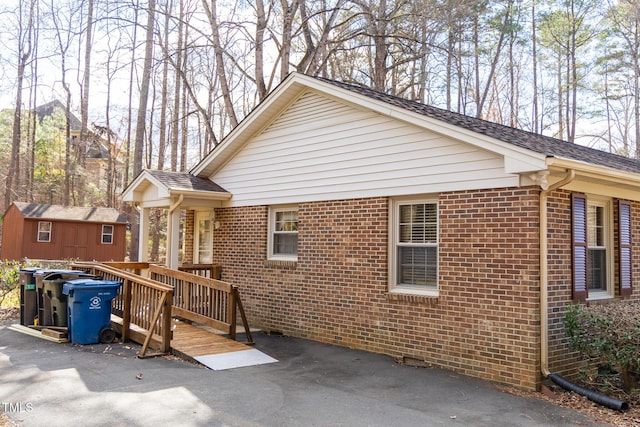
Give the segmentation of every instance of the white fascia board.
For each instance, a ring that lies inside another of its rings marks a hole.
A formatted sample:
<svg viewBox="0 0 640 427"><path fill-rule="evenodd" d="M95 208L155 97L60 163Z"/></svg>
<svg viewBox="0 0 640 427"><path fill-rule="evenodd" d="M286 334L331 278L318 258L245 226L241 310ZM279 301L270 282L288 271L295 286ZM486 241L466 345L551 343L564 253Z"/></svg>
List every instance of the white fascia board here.
<svg viewBox="0 0 640 427"><path fill-rule="evenodd" d="M200 199L198 198L209 200L229 200L232 196L230 193L226 192L200 191L196 190L192 190L180 188L169 188L169 194L172 196L177 196L182 195L187 196L193 199Z"/></svg>
<svg viewBox="0 0 640 427"><path fill-rule="evenodd" d="M576 160L557 157L548 157L547 162L548 168L561 169L574 169L579 176L607 181L613 184L623 184L635 187L640 188L640 174L599 166Z"/></svg>

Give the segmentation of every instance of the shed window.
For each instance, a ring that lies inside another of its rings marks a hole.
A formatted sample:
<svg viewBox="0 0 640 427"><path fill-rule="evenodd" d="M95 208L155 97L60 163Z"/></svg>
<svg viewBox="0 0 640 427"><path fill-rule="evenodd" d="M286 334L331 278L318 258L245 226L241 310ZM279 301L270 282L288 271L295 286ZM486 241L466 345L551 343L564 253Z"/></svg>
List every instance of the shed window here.
<svg viewBox="0 0 640 427"><path fill-rule="evenodd" d="M51 238L52 222L41 221L39 222L38 223L38 230L37 241L40 242L51 242Z"/></svg>
<svg viewBox="0 0 640 427"><path fill-rule="evenodd" d="M269 250L268 254L270 259L297 260L298 248L298 210L297 206L288 206L284 207L272 207L269 212L269 243L268 241Z"/></svg>
<svg viewBox="0 0 640 427"><path fill-rule="evenodd" d="M114 229L113 225L102 225L102 234L101 243L104 244L113 244L113 235Z"/></svg>
<svg viewBox="0 0 640 427"><path fill-rule="evenodd" d="M391 248L391 257L390 290L399 292L420 293L437 293L438 263L438 203L431 201L398 201L393 204L390 229L394 230Z"/></svg>

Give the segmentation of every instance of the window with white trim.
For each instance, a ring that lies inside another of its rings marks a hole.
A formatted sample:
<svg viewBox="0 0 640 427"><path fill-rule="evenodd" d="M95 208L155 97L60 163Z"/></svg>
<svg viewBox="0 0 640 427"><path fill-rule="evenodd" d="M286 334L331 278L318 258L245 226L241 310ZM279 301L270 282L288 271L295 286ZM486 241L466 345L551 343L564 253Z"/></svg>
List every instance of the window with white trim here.
<svg viewBox="0 0 640 427"><path fill-rule="evenodd" d="M575 193L572 195L573 223L573 252L574 288L573 293L574 299L592 299L613 297L614 293L613 256L613 236L612 199Z"/></svg>
<svg viewBox="0 0 640 427"><path fill-rule="evenodd" d="M268 258L282 260L297 260L298 246L298 206L282 206L280 207L270 207L269 213Z"/></svg>
<svg viewBox="0 0 640 427"><path fill-rule="evenodd" d="M403 293L437 294L438 283L438 205L436 201L426 200L394 201L392 207L390 228L392 236L390 260L391 269L390 274L390 290Z"/></svg>
<svg viewBox="0 0 640 427"><path fill-rule="evenodd" d="M101 243L104 244L113 244L114 225L102 225Z"/></svg>
<svg viewBox="0 0 640 427"><path fill-rule="evenodd" d="M38 223L38 228L37 241L40 242L49 242L51 241L51 237L52 223L50 222L45 221L41 221L39 222Z"/></svg>

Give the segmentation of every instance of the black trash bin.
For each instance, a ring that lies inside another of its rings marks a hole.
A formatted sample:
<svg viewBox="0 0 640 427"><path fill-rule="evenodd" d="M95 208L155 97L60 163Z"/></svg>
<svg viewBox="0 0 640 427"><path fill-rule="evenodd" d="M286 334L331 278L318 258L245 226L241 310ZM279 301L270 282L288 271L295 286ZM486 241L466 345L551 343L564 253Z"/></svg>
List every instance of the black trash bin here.
<svg viewBox="0 0 640 427"><path fill-rule="evenodd" d="M95 278L95 276L79 270L41 270L36 273L36 286L38 290L39 298L39 311L38 309L39 324L43 326L52 326L67 327L67 298L62 291L62 287L66 281L82 278Z"/></svg>
<svg viewBox="0 0 640 427"><path fill-rule="evenodd" d="M38 269L36 268L24 268L19 271L20 299L20 324L27 326L36 324L38 315L38 305L36 285L34 275Z"/></svg>

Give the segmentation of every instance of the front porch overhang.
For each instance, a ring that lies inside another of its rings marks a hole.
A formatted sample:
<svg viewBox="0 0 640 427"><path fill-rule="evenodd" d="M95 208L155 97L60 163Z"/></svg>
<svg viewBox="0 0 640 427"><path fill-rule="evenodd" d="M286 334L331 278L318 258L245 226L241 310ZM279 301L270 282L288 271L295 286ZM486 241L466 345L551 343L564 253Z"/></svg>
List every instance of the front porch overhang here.
<svg viewBox="0 0 640 427"><path fill-rule="evenodd" d="M233 195L206 178L197 177L188 173L143 170L125 190L123 194L123 201L131 203L140 212L139 233L139 252L138 261L147 262L148 258L147 250L149 241L150 219L150 209L155 208L167 210L167 257L166 262L167 266L174 269L178 267L179 230L180 212L184 210L203 211L221 207L224 202L230 200Z"/></svg>

